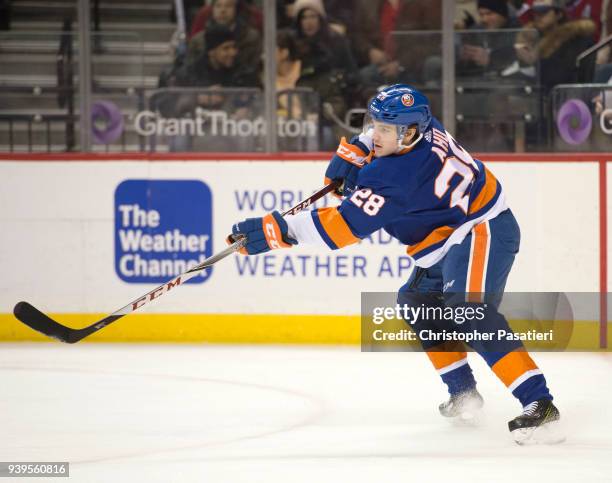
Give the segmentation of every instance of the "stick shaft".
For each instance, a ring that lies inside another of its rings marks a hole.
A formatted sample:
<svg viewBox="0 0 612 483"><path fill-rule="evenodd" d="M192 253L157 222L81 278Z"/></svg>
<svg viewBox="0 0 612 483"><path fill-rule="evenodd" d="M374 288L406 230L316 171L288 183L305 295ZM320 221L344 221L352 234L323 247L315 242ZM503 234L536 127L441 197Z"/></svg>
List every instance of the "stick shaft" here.
<svg viewBox="0 0 612 483"><path fill-rule="evenodd" d="M190 269L150 291L97 322L81 329L72 329L56 322L27 302L20 302L15 306L14 311L16 318L33 329L51 337L67 343L75 343L109 325L119 319L139 309L145 305L156 300L174 288L181 285L216 263L242 248L246 242L246 238L239 238L223 250ZM332 182L309 197L283 213L283 216L295 214L310 206L336 188L339 182Z"/></svg>
<svg viewBox="0 0 612 483"><path fill-rule="evenodd" d="M173 279L161 285L121 308L108 317L120 316L124 316L139 309L150 302L156 300L164 294L168 292L175 287L183 284L217 262L237 251L244 245L244 240L241 239L233 243L222 251L206 259L202 263L179 275ZM93 326L100 329L109 324L102 324L103 320L93 325Z"/></svg>

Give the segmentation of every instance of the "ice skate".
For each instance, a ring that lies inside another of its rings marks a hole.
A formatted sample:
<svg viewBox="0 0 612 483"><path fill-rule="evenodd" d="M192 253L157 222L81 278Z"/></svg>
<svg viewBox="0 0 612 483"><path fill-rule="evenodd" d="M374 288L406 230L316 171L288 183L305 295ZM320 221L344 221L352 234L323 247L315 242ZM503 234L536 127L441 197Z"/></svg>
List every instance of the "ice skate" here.
<svg viewBox="0 0 612 483"><path fill-rule="evenodd" d="M524 407L523 413L508 423L509 429L516 443L520 445L535 444L556 444L564 441L565 437L561 432L559 425L560 414L558 410L550 400L546 399L542 399L531 403Z"/></svg>
<svg viewBox="0 0 612 483"><path fill-rule="evenodd" d="M483 399L475 387L471 389L451 396L449 400L439 405L440 414L445 417L453 419L454 422L467 425L476 425L482 420L482 408L484 403Z"/></svg>

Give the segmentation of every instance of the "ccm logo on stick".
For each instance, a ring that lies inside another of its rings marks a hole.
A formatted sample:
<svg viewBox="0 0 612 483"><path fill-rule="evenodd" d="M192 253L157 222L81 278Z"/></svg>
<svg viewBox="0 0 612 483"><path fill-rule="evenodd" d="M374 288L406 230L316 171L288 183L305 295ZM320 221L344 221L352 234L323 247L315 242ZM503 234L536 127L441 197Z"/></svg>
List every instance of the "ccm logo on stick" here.
<svg viewBox="0 0 612 483"><path fill-rule="evenodd" d="M312 204L311 200L306 200L285 213L284 215L294 215L298 212L303 210Z"/></svg>
<svg viewBox="0 0 612 483"><path fill-rule="evenodd" d="M179 277L169 282L165 285L163 285L154 290L143 297L132 303L132 311L136 310L144 305L148 302L153 300L157 298L164 293L170 291L172 288L181 284L181 278Z"/></svg>

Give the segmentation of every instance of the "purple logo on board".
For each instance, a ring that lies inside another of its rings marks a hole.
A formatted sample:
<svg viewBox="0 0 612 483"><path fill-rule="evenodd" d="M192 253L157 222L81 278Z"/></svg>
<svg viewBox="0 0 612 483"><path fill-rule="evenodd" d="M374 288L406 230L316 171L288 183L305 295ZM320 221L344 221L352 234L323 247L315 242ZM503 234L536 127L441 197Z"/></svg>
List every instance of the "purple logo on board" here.
<svg viewBox="0 0 612 483"><path fill-rule="evenodd" d="M570 99L562 105L557 114L557 128L561 137L566 143L574 145L582 144L590 135L592 128L592 115L587 105L582 100L576 99Z"/></svg>
<svg viewBox="0 0 612 483"><path fill-rule="evenodd" d="M119 139L123 131L124 125L123 116L120 109L112 102L108 101L97 101L92 104L91 116L92 118L92 135L95 142L101 144L109 144Z"/></svg>

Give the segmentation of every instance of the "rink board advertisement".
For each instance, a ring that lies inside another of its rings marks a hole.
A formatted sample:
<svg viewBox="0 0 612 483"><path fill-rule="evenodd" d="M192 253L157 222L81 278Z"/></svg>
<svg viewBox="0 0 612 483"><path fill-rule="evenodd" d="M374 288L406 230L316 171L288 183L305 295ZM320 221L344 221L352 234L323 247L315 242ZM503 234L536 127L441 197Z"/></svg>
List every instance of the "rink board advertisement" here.
<svg viewBox="0 0 612 483"><path fill-rule="evenodd" d="M206 184L199 180L164 180L135 179L122 181L117 187L114 194L115 256L115 272L121 280L128 283L151 283L162 284L170 278L184 272L190 266L196 265L212 255L212 198L210 190ZM214 268L213 266L185 283L202 283L210 277ZM198 216L193 216L193 207L198 207Z"/></svg>
<svg viewBox="0 0 612 483"><path fill-rule="evenodd" d="M39 340L38 336L15 321L10 313L16 301L25 300L72 326L87 326L225 247L225 239L235 221L289 208L323 186L324 160L268 161L127 160L115 161L0 161L0 225L2 232L0 263L3 269L1 340ZM382 230L351 247L336 251L300 246L255 257L231 256L215 265L212 270L94 336L92 340L170 340L181 341L358 343L361 292L395 292L407 279L415 266L403 246ZM559 162L494 162L489 166L503 186L522 231L521 251L508 281L507 291L534 292L598 292L600 279L600 224L599 167L597 162L565 162L560 158ZM316 204L318 208L338 202L330 195Z"/></svg>

